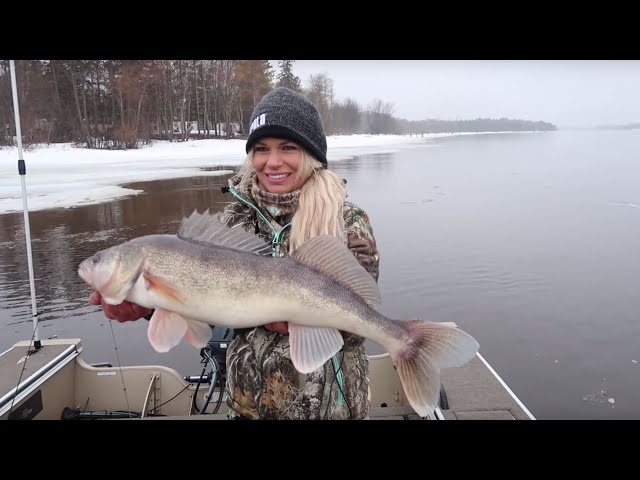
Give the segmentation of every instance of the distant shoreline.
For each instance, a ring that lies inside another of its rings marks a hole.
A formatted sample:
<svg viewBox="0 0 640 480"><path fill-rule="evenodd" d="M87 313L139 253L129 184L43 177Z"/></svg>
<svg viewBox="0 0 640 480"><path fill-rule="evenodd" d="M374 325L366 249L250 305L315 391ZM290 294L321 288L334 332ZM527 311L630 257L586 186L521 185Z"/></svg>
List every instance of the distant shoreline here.
<svg viewBox="0 0 640 480"><path fill-rule="evenodd" d="M393 145L399 143L405 143L400 139L421 138L430 139L457 136L495 134L522 134L551 132L547 130L520 130L508 131L466 131L456 132L399 134L395 135L387 134L360 134L327 136L328 147L331 148L333 141L344 147L341 139L355 139L355 141L350 141L348 146L367 146L371 144L384 144ZM184 141L153 140L148 144L128 149L93 149L82 146L76 146L73 142L46 143L23 145L23 152L32 152L57 148L80 150L85 150L89 152L119 152L142 151L152 149L160 145L171 145L178 149L180 145L192 147L194 142L198 144L202 142L222 142L245 143L247 138L240 137L236 138L195 138ZM14 150L17 154L17 145L10 146L0 145L0 153ZM367 141L361 142L361 138Z"/></svg>
<svg viewBox="0 0 640 480"><path fill-rule="evenodd" d="M106 202L144 192L121 186L137 182L196 176L217 176L232 173L232 170L220 170L221 167L234 167L240 165L246 157L245 146L247 141L238 139L206 139L181 142L157 141L137 149L121 150L101 150L78 147L69 143L43 145L22 150L26 166L26 183L28 210L33 211L57 208L68 208ZM513 132L463 132L414 135L352 135L327 137L329 162L342 161L358 156L388 153L409 148L422 148L435 145L433 139L458 136L487 134L538 133L517 131ZM0 214L19 213L23 209L22 195L17 165L19 154L17 146L0 149Z"/></svg>

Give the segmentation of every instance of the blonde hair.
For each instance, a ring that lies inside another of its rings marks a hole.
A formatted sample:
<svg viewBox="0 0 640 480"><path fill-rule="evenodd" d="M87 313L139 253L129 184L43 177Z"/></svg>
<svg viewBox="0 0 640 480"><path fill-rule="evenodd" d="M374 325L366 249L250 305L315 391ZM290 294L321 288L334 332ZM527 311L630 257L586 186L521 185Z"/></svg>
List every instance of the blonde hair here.
<svg viewBox="0 0 640 480"><path fill-rule="evenodd" d="M301 246L307 239L323 234L332 235L346 242L344 227L343 209L346 196L346 188L344 183L337 175L323 167L323 165L308 152L302 148L302 156L296 176L296 180L304 179L300 194L298 207L292 219L289 246L289 254ZM250 183L255 170L253 166L253 151L251 149L239 171L240 179L239 187L247 187Z"/></svg>

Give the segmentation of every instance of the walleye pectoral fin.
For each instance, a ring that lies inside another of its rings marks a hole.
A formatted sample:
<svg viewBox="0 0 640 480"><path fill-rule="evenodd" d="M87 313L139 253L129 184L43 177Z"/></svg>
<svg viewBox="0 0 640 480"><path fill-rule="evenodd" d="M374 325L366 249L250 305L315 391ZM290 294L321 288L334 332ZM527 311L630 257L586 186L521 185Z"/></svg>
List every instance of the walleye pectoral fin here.
<svg viewBox="0 0 640 480"><path fill-rule="evenodd" d="M230 227L221 222L218 216L213 214L208 210L201 214L196 210L187 218L183 218L177 234L178 238L196 243L223 246L261 255L271 255L271 246L258 236L246 230L240 225Z"/></svg>
<svg viewBox="0 0 640 480"><path fill-rule="evenodd" d="M160 296L167 297L178 302L182 303L182 302L176 290L163 278L150 272L148 269L144 269L142 274L144 279L144 284L146 289L155 293Z"/></svg>
<svg viewBox="0 0 640 480"><path fill-rule="evenodd" d="M157 308L150 320L147 332L148 339L153 348L158 352L167 352L177 345L184 336L188 329L187 321L182 316L177 313Z"/></svg>
<svg viewBox="0 0 640 480"><path fill-rule="evenodd" d="M344 341L342 336L338 330L334 328L330 328L308 327L292 323L288 323L289 332L290 354L294 367L301 373L309 373L319 368L342 348Z"/></svg>
<svg viewBox="0 0 640 480"><path fill-rule="evenodd" d="M196 348L204 348L211 338L212 330L209 324L199 321L191 319L187 319L187 330L184 336L184 339Z"/></svg>
<svg viewBox="0 0 640 480"><path fill-rule="evenodd" d="M290 256L299 262L316 269L332 278L361 297L364 301L373 306L378 306L381 302L380 292L376 282L369 272L360 264L351 251L336 237L328 235L319 235L308 240Z"/></svg>

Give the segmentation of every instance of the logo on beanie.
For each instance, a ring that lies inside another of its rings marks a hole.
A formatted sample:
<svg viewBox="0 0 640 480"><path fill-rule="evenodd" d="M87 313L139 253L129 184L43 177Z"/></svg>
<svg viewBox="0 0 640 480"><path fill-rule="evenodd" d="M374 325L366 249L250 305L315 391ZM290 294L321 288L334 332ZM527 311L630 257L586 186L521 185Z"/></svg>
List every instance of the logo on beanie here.
<svg viewBox="0 0 640 480"><path fill-rule="evenodd" d="M248 133L252 133L255 129L265 125L266 121L266 116L265 112L254 119L250 126L250 132Z"/></svg>

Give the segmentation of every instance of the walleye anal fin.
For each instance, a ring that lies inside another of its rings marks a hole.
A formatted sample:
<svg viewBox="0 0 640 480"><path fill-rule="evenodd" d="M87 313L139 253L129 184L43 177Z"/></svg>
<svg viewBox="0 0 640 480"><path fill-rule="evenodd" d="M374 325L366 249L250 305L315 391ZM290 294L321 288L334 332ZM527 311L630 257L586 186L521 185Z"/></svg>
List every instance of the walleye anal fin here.
<svg viewBox="0 0 640 480"><path fill-rule="evenodd" d="M460 366L466 363L476 355L479 346L477 341L469 334L447 322L440 323L418 320L406 322L410 336L410 341L404 349L391 355L405 392L407 398L414 411L423 417L434 411L438 403L440 386L440 368Z"/></svg>
<svg viewBox="0 0 640 480"><path fill-rule="evenodd" d="M344 341L342 336L338 330L334 328L306 327L298 324L288 323L289 332L290 356L294 366L299 373L311 373L319 368L342 348Z"/></svg>
<svg viewBox="0 0 640 480"><path fill-rule="evenodd" d="M169 298L180 303L183 303L180 298L176 290L166 281L160 276L152 274L148 269L144 269L142 274L144 279L144 284L146 289L153 292L158 295L167 298Z"/></svg>
<svg viewBox="0 0 640 480"><path fill-rule="evenodd" d="M368 304L374 306L380 305L381 299L379 288L373 277L357 260L353 254L341 240L336 237L328 235L319 235L308 240L290 256L297 261L315 269L335 280L358 295Z"/></svg>
<svg viewBox="0 0 640 480"><path fill-rule="evenodd" d="M204 322L191 319L186 319L187 323L187 330L183 338L193 346L200 349L205 347L211 338L212 334L212 329L210 325Z"/></svg>
<svg viewBox="0 0 640 480"><path fill-rule="evenodd" d="M147 331L148 340L153 348L158 352L167 352L177 345L188 331L188 327L187 320L177 313L162 309L156 308L152 316Z"/></svg>
<svg viewBox="0 0 640 480"><path fill-rule="evenodd" d="M188 218L184 217L180 225L177 235L180 239L200 244L215 245L234 249L261 255L271 255L271 246L262 239L253 233L245 230L243 226L239 224L233 227L230 227L221 222L217 214L213 214L208 210L201 214L195 210Z"/></svg>

